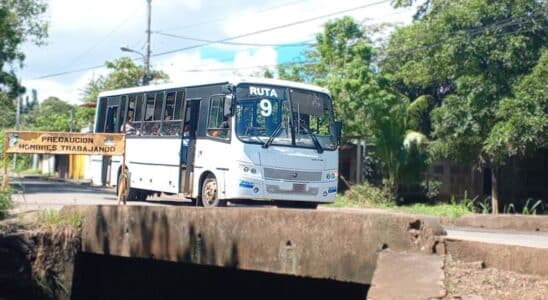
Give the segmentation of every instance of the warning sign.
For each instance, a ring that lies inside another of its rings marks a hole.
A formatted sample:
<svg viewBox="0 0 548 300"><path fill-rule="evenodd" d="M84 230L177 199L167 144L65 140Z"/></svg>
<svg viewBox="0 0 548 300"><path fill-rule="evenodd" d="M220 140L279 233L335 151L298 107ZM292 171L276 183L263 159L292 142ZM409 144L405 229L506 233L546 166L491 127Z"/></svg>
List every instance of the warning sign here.
<svg viewBox="0 0 548 300"><path fill-rule="evenodd" d="M6 153L37 153L60 154L86 154L90 155L94 154L103 155L122 155L124 152L125 134L106 134L102 133L96 134L71 133L61 132L42 132L18 131L16 132L7 132L7 146Z"/></svg>

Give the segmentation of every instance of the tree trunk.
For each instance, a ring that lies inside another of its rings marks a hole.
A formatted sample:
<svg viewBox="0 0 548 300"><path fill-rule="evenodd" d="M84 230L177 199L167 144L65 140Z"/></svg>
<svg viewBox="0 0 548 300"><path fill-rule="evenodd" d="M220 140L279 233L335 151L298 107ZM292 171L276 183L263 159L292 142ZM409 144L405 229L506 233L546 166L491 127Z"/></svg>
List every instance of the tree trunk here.
<svg viewBox="0 0 548 300"><path fill-rule="evenodd" d="M499 170L498 166L496 166L492 165L491 170L491 186L492 214L498 214L499 212L499 205L498 184Z"/></svg>

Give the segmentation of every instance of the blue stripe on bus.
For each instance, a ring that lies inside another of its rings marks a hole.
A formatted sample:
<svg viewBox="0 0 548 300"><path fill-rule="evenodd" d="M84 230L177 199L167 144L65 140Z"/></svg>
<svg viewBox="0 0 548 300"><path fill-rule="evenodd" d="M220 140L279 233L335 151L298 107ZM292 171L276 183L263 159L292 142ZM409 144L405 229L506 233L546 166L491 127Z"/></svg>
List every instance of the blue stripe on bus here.
<svg viewBox="0 0 548 300"><path fill-rule="evenodd" d="M253 188L254 186L255 185L251 182L245 181L241 180L243 181L240 181L239 187L246 188Z"/></svg>

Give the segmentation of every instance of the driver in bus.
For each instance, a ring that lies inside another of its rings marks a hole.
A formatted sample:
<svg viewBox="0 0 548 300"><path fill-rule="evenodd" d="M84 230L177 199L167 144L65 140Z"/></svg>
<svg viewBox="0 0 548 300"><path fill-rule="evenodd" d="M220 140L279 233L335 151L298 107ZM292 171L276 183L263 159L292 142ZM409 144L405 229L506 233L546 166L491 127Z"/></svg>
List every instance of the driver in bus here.
<svg viewBox="0 0 548 300"><path fill-rule="evenodd" d="M226 117L223 117L223 121L217 129L213 130L211 136L216 137L220 137L225 138L228 136L229 122L228 117L224 116Z"/></svg>

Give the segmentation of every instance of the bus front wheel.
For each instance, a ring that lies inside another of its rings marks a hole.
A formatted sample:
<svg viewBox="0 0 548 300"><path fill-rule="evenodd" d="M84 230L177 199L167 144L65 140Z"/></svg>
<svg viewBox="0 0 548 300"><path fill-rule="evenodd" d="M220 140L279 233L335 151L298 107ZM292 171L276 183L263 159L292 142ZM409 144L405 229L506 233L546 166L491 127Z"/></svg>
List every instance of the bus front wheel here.
<svg viewBox="0 0 548 300"><path fill-rule="evenodd" d="M213 207L224 206L226 202L218 198L218 187L217 182L214 176L208 175L203 182L201 192L201 197L200 202L203 207Z"/></svg>

